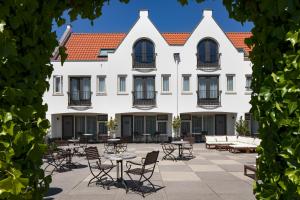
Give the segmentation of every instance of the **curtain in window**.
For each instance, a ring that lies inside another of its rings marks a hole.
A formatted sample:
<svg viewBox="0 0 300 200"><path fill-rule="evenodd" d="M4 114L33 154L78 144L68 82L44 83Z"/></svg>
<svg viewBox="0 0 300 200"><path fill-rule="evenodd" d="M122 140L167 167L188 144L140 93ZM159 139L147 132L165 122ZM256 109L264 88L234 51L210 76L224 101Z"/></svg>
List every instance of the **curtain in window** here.
<svg viewBox="0 0 300 200"><path fill-rule="evenodd" d="M251 85L252 77L248 76L246 78L246 89L250 90Z"/></svg>
<svg viewBox="0 0 300 200"><path fill-rule="evenodd" d="M168 92L169 90L169 77L167 76L163 76L163 90L164 92Z"/></svg>
<svg viewBox="0 0 300 200"><path fill-rule="evenodd" d="M142 116L135 116L134 119L134 131L135 133L140 135L144 133L144 117Z"/></svg>
<svg viewBox="0 0 300 200"><path fill-rule="evenodd" d="M107 127L105 123L106 122L99 122L98 125L98 131L100 132L97 132L101 135L107 135Z"/></svg>
<svg viewBox="0 0 300 200"><path fill-rule="evenodd" d="M87 116L86 119L87 128L86 131L88 134L96 134L97 127L96 122L96 116Z"/></svg>
<svg viewBox="0 0 300 200"><path fill-rule="evenodd" d="M184 76L183 79L183 91L190 91L190 87L189 76Z"/></svg>
<svg viewBox="0 0 300 200"><path fill-rule="evenodd" d="M104 93L105 91L105 77L99 77L99 91L100 93Z"/></svg>
<svg viewBox="0 0 300 200"><path fill-rule="evenodd" d="M154 99L154 79L152 78L147 78L146 81L146 85L147 89L146 93L147 91L146 98L149 99Z"/></svg>
<svg viewBox="0 0 300 200"><path fill-rule="evenodd" d="M233 76L227 76L227 91L233 91Z"/></svg>
<svg viewBox="0 0 300 200"><path fill-rule="evenodd" d="M79 88L78 90L79 86L79 82L78 79L71 79L71 99L73 100L77 100L81 99L79 97Z"/></svg>
<svg viewBox="0 0 300 200"><path fill-rule="evenodd" d="M61 82L62 78L61 76L56 76L55 78L54 76L55 82L55 93L60 93L61 92L62 84Z"/></svg>
<svg viewBox="0 0 300 200"><path fill-rule="evenodd" d="M158 132L161 134L167 134L167 122L158 122Z"/></svg>
<svg viewBox="0 0 300 200"><path fill-rule="evenodd" d="M126 78L121 76L120 78L119 76L119 85L120 83L119 88L120 92L125 92L126 90Z"/></svg>
<svg viewBox="0 0 300 200"><path fill-rule="evenodd" d="M182 121L181 124L181 132L184 136L185 135L190 133L190 121Z"/></svg>
<svg viewBox="0 0 300 200"><path fill-rule="evenodd" d="M90 90L91 92L90 87L90 78L82 78L82 92L81 90L82 94L82 99L85 100L89 100L90 98Z"/></svg>
<svg viewBox="0 0 300 200"><path fill-rule="evenodd" d="M143 79L139 78L136 78L135 81L135 93L136 99L143 99Z"/></svg>
<svg viewBox="0 0 300 200"><path fill-rule="evenodd" d="M205 79L201 79L200 77L199 82L199 95L200 99L205 99L206 97L206 89L207 91L206 86L206 80Z"/></svg>
<svg viewBox="0 0 300 200"><path fill-rule="evenodd" d="M212 40L208 39L204 39L206 40L201 41L198 46L198 60L199 58L202 63L216 63L218 60L218 47L216 42Z"/></svg>
<svg viewBox="0 0 300 200"><path fill-rule="evenodd" d="M75 116L75 133L76 137L80 137L83 135L81 134L85 134L85 116Z"/></svg>
<svg viewBox="0 0 300 200"><path fill-rule="evenodd" d="M206 134L211 135L215 134L214 133L214 116L212 115L204 115L203 118L203 131L207 132L206 133Z"/></svg>
<svg viewBox="0 0 300 200"><path fill-rule="evenodd" d="M152 63L154 60L154 46L152 42L144 39L137 42L134 48L134 52L135 60L140 63Z"/></svg>
<svg viewBox="0 0 300 200"><path fill-rule="evenodd" d="M217 84L217 79L215 78L211 78L210 81L210 98L217 98L218 96L218 95L217 92L218 94L217 87L218 87Z"/></svg>
<svg viewBox="0 0 300 200"><path fill-rule="evenodd" d="M149 134L153 135L156 131L156 116L146 116L146 133Z"/></svg>
<svg viewBox="0 0 300 200"><path fill-rule="evenodd" d="M192 119L192 133L201 133L202 131L202 117L200 116L193 116Z"/></svg>

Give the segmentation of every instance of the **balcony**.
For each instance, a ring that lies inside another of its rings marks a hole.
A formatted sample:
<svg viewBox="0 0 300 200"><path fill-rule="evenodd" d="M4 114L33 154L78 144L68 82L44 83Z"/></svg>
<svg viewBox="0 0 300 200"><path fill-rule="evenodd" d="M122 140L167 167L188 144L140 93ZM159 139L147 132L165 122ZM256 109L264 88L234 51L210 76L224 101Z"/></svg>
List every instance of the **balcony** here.
<svg viewBox="0 0 300 200"><path fill-rule="evenodd" d="M156 91L134 91L132 92L133 96L133 106L155 106L156 104Z"/></svg>
<svg viewBox="0 0 300 200"><path fill-rule="evenodd" d="M68 92L68 106L91 106L91 98L92 92L90 91L71 91L73 92Z"/></svg>
<svg viewBox="0 0 300 200"><path fill-rule="evenodd" d="M211 90L198 90L197 93L197 102L198 106L202 107L211 108L220 107L221 105L221 91Z"/></svg>
<svg viewBox="0 0 300 200"><path fill-rule="evenodd" d="M198 53L196 54L197 58L197 69L199 69L203 71L215 71L220 69L220 60L221 54L220 52L217 56L217 58L215 62L204 62L200 60L199 55ZM211 60L213 60L212 58Z"/></svg>
<svg viewBox="0 0 300 200"><path fill-rule="evenodd" d="M156 53L152 54L142 53L142 54L135 55L137 54L132 54L132 64L134 69L151 69L156 68Z"/></svg>

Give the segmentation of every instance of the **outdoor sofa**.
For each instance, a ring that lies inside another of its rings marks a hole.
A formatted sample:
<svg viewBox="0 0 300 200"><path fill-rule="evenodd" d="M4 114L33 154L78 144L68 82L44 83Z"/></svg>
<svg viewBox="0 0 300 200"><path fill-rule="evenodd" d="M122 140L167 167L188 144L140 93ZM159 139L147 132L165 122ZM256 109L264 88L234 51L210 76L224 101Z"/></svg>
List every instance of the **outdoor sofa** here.
<svg viewBox="0 0 300 200"><path fill-rule="evenodd" d="M255 150L260 144L261 140L258 138L247 137L241 136L205 136L206 138L206 148L210 148L223 149L229 150L231 152L235 153L238 151L247 151L245 152L255 151Z"/></svg>

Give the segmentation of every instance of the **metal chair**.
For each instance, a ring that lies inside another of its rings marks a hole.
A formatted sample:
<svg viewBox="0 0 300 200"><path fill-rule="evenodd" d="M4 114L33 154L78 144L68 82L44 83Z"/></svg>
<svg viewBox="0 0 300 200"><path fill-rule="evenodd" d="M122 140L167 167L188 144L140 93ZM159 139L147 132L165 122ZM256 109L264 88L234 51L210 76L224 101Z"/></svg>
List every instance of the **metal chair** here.
<svg viewBox="0 0 300 200"><path fill-rule="evenodd" d="M171 144L162 143L161 145L164 153L165 154L162 159L163 160L172 159L170 160L177 161L175 156L173 154L174 151L176 150L174 146Z"/></svg>
<svg viewBox="0 0 300 200"><path fill-rule="evenodd" d="M45 172L46 170L49 166L53 166L55 168L51 171L51 175L52 174L54 170L59 171L64 170L64 162L68 157L68 152L65 152L67 151L61 149L57 149L55 145L51 145L50 147L49 145L46 153L44 156L45 163L47 163L46 167L44 169Z"/></svg>
<svg viewBox="0 0 300 200"><path fill-rule="evenodd" d="M108 174L116 165L113 165L112 161L111 160L111 164L104 164L101 162L101 158L98 151L97 147L89 147L85 148L86 157L88 161L88 165L93 178L92 177L88 183L88 187L93 180L99 181L102 185L104 189L104 187L105 183L102 181L107 180L108 177L112 182L110 183L114 183L114 181L112 177ZM112 184L109 184L108 187L109 190L109 186Z"/></svg>
<svg viewBox="0 0 300 200"><path fill-rule="evenodd" d="M123 153L123 152L127 151L128 142L128 138L124 137L126 138L122 138L119 144L117 144L117 150L119 153Z"/></svg>
<svg viewBox="0 0 300 200"><path fill-rule="evenodd" d="M186 154L187 156L188 157L193 158L193 145L195 142L195 137L189 136L190 137L185 137L184 140L189 142L189 144L183 145L182 148L183 154ZM184 152L187 151L187 153Z"/></svg>
<svg viewBox="0 0 300 200"><path fill-rule="evenodd" d="M153 175L157 161L159 153L159 151L152 151L147 154L145 158L142 158L141 163L136 163L131 161L127 161L126 164L127 170L125 171L126 173L133 183L134 187L132 189L134 190L141 191L143 198L145 193L143 190L141 190L144 182L148 182L151 186L154 192L155 191L156 193L156 189L154 185L150 180ZM132 175L140 176L139 177L137 183L133 180ZM134 168L133 167L133 166L138 166Z"/></svg>
<svg viewBox="0 0 300 200"><path fill-rule="evenodd" d="M79 138L78 147L74 148L75 154L79 155L80 156L84 156L85 152L85 148L87 148L88 139L85 137L81 137Z"/></svg>

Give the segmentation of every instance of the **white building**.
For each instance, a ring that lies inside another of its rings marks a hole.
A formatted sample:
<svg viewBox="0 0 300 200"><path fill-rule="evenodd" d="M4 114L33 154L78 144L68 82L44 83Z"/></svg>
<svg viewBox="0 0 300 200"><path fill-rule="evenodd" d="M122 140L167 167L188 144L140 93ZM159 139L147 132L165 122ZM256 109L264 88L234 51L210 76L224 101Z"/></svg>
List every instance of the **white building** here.
<svg viewBox="0 0 300 200"><path fill-rule="evenodd" d="M251 82L251 63L247 56L250 49L244 44L244 39L250 36L250 33L225 33L213 19L211 10L204 10L202 19L192 33L160 33L149 18L147 10L141 10L137 21L128 33L73 33L69 26L59 42L67 48L68 58L62 67L56 51L52 63L54 67L53 75L50 80L50 90L44 94L44 100L48 105L47 117L51 122L51 131L52 137L65 138L76 137L84 133L93 134L95 139L102 135L107 135L105 121L111 117L116 118L118 122L117 136L128 137L136 141L145 134L153 135L157 132L166 138L174 136L172 129L172 120L174 116L180 115L182 120L181 133L199 135L203 134L230 135L235 134L235 122L241 116L249 118L251 92L249 86ZM252 132L256 132L256 126L252 125Z"/></svg>

